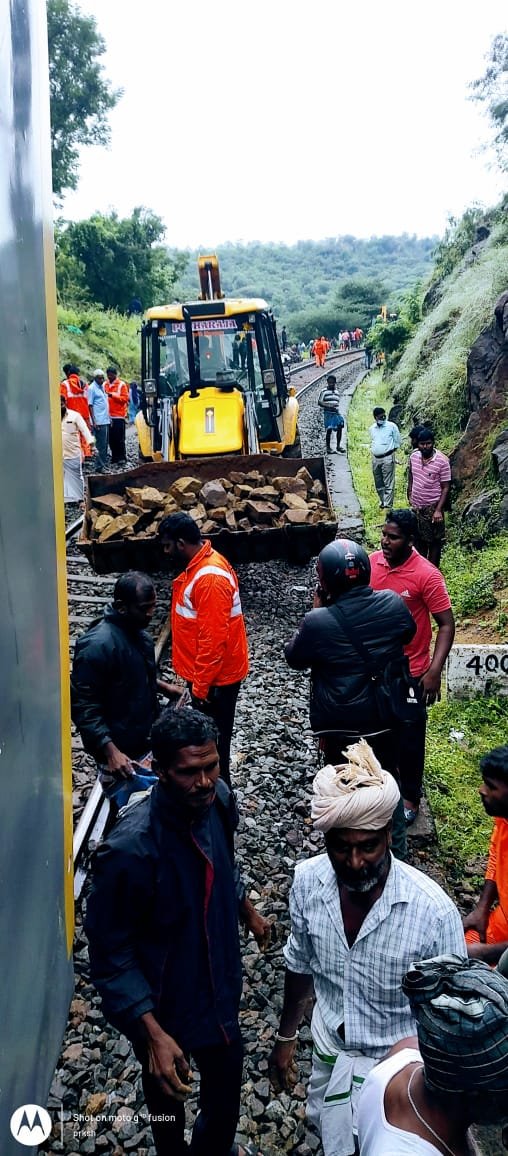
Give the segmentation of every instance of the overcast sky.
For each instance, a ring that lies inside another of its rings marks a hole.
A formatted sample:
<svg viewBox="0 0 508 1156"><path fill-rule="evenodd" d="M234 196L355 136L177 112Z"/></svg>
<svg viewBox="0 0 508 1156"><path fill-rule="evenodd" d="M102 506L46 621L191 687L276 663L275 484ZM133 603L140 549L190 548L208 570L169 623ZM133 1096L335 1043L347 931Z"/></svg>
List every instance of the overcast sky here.
<svg viewBox="0 0 508 1156"><path fill-rule="evenodd" d="M366 0L356 5L320 0L303 5L285 0L258 0L249 4L231 0L170 0L157 4L128 4L123 0L78 0L81 11L94 15L108 46L104 64L113 86L122 86L125 93L111 117L111 148L83 150L79 189L65 198L62 215L74 220L114 208L122 217L143 203L164 218L169 245L210 247L226 240L294 241L348 234L363 236L409 232L423 236L443 232L449 212L459 216L471 203L494 204L503 190L502 178L478 149L490 132L483 111L468 99L468 82L483 74L492 36L507 29L506 0L484 0L474 7L461 0L429 0L418 6L405 0Z"/></svg>

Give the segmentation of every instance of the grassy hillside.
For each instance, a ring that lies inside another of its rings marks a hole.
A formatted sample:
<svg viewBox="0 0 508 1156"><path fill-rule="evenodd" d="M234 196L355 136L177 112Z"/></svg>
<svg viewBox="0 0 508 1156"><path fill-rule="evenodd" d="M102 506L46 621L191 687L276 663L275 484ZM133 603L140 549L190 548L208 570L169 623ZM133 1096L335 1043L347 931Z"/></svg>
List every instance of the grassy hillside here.
<svg viewBox="0 0 508 1156"><path fill-rule="evenodd" d="M467 418L466 370L469 351L481 331L492 322L494 305L497 297L508 285L508 218L501 213L484 245L471 248L440 283L436 283L438 301L423 319L389 380L391 394L397 394L404 403L408 419L431 418L439 434L440 446L449 450L454 446Z"/></svg>
<svg viewBox="0 0 508 1156"><path fill-rule="evenodd" d="M100 367L105 371L111 363L117 367L121 376L128 381L140 379L140 354L139 319L130 319L112 310L106 311L94 307L69 308L58 306L58 329L60 368L67 362L76 363L83 376L91 376L94 369Z"/></svg>
<svg viewBox="0 0 508 1156"><path fill-rule="evenodd" d="M379 547L382 520L373 483L367 433L374 405L384 405L388 411L396 394L405 406L401 427L404 434L396 477L395 506L406 506L406 466L410 446L407 434L416 417L431 418L436 427L440 446L449 452L458 441L467 417L466 373L468 352L481 331L492 323L495 300L508 286L508 222L502 209L491 214L491 233L487 240L455 255L444 276L435 271L431 280L431 292L427 294L428 310L394 370L382 376L380 370L370 374L355 393L348 417L348 447L355 487L361 499L368 548ZM429 711L425 787L434 815L447 872L460 878L481 871L481 858L486 852L492 824L484 812L478 796L478 760L484 752L507 741L508 698L478 698L469 702L444 698ZM442 566L457 622L457 641L464 643L506 643L508 636L508 532L486 536L481 550L456 506L448 516L448 543L443 553ZM475 479L475 492L485 488L486 472L489 468L490 446L487 439Z"/></svg>

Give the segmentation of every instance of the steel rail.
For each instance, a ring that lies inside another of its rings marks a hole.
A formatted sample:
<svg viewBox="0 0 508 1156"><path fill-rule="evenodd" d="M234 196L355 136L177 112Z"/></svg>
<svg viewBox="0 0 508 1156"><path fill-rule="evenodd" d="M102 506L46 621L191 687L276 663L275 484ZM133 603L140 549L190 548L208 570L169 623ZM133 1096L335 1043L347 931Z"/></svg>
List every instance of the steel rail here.
<svg viewBox="0 0 508 1156"><path fill-rule="evenodd" d="M298 400L306 394L310 389L321 381L326 379L333 370L338 370L344 366L354 363L363 355L363 350L350 353L347 350L348 360L342 360L336 364L331 364L324 369L310 381L304 384L301 388L296 391L296 396Z"/></svg>

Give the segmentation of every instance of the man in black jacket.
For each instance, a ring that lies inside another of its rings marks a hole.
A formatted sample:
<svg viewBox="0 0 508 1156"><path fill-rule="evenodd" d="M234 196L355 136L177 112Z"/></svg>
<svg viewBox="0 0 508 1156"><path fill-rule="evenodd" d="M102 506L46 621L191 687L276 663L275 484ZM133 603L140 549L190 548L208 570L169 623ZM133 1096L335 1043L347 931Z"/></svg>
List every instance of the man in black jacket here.
<svg viewBox="0 0 508 1156"><path fill-rule="evenodd" d="M159 712L157 689L171 699L178 693L178 688L157 679L153 638L146 629L154 613L156 602L155 590L151 578L141 573L132 571L120 576L114 587L113 604L106 607L103 617L76 641L71 682L71 699L72 719L80 733L85 750L96 759L103 789L110 799L119 806L126 802L130 792L141 789L156 779L142 767L132 765L146 759L150 749L150 729Z"/></svg>
<svg viewBox="0 0 508 1156"><path fill-rule="evenodd" d="M372 680L364 659L353 645L342 623L345 618L349 628L381 668L391 660L403 658L403 648L412 638L416 629L414 621L402 598L390 591L383 591L383 598L369 587L370 561L364 549L351 539L337 539L322 550L318 559L318 584L314 598L314 609L307 613L285 648L286 659L291 667L301 670L311 668L310 722L313 731L319 734L326 761L335 764L341 762L345 747L365 737L384 768L397 776L397 740L394 731L380 715ZM395 853L404 856L406 844L402 802L394 814L393 847Z"/></svg>
<svg viewBox="0 0 508 1156"><path fill-rule="evenodd" d="M243 1150L233 1143L239 1112L243 1051L238 1019L242 982L238 927L239 916L263 949L267 945L271 926L248 901L234 860L233 837L238 819L233 797L219 776L217 730L212 719L193 710L163 710L151 733L153 764L159 779L151 794L127 809L97 853L85 924L90 946L91 977L101 995L105 1017L129 1038L142 1065L142 1080L158 1156L180 1156L188 1150L184 1142L185 1109L183 1101L190 1089L189 1054L200 1070L200 1112L195 1123L190 1151L195 1156L230 1156Z"/></svg>

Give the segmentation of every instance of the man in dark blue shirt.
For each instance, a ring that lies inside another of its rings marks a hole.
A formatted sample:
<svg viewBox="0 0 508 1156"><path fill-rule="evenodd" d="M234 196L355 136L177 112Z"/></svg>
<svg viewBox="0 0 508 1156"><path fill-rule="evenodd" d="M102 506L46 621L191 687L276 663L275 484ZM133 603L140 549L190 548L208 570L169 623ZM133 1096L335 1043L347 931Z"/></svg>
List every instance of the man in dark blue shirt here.
<svg viewBox="0 0 508 1156"><path fill-rule="evenodd" d="M158 1156L179 1156L188 1151L184 1142L185 1098L189 1091L189 1054L200 1070L200 1110L194 1126L190 1152L195 1156L224 1156L243 1151L233 1144L239 1114L243 1053L238 1017L242 983L238 919L252 932L261 948L268 945L270 922L257 913L246 896L234 858L233 837L238 818L233 797L219 776L216 726L210 718L190 709L164 710L152 728L153 766L159 779L150 796L127 809L97 853L86 924L90 948L91 976L101 996L106 1017L129 1038L142 1065L142 1080Z"/></svg>

